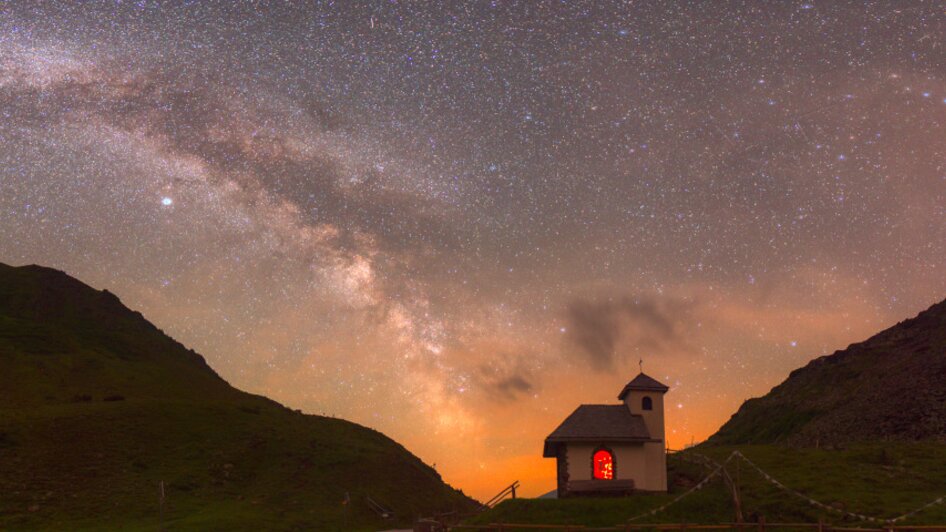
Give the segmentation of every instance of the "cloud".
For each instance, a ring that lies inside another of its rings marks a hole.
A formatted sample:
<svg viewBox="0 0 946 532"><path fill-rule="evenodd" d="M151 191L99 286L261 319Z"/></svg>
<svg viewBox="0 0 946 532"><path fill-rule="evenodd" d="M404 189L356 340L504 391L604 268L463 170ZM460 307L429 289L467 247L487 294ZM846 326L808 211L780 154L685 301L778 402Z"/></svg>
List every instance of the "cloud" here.
<svg viewBox="0 0 946 532"><path fill-rule="evenodd" d="M567 338L590 365L596 370L603 371L614 369L618 363L630 356L641 356L649 354L664 354L687 349L688 326L694 303L678 299L643 296L624 296L617 299L612 298L602 301L574 300L566 308Z"/></svg>
<svg viewBox="0 0 946 532"><path fill-rule="evenodd" d="M533 387L532 383L527 380L523 375L511 375L502 379L494 384L495 390L501 394L509 398L515 398L516 394L532 392Z"/></svg>
<svg viewBox="0 0 946 532"><path fill-rule="evenodd" d="M533 393L536 388L536 372L535 361L537 357L533 354L528 353L515 355L505 350L492 351L493 356L479 365L472 374L472 382L486 400L492 401L511 402Z"/></svg>

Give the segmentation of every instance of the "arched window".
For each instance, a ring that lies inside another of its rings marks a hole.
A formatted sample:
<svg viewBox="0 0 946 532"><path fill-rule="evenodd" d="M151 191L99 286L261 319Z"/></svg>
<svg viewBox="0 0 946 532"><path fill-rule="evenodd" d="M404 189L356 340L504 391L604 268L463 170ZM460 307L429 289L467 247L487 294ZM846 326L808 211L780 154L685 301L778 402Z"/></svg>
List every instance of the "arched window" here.
<svg viewBox="0 0 946 532"><path fill-rule="evenodd" d="M600 448L595 451L592 458L593 474L593 479L610 480L614 478L614 458L612 452L604 448Z"/></svg>
<svg viewBox="0 0 946 532"><path fill-rule="evenodd" d="M642 410L648 411L653 410L653 403L651 397L647 396L642 397Z"/></svg>

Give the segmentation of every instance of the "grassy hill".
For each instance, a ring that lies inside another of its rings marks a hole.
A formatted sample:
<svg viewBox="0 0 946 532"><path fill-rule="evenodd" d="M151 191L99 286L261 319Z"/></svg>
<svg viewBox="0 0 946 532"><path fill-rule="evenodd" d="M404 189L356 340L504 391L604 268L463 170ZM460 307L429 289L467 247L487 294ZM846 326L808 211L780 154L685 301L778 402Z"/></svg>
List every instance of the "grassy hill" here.
<svg viewBox="0 0 946 532"><path fill-rule="evenodd" d="M475 503L443 482L438 474L401 446L380 433L346 421L297 413L265 398L236 390L211 370L202 357L170 338L107 292L99 292L58 271L35 266L16 268L0 264L0 529L155 529L162 521L169 530L244 530L277 529L359 530L409 523L416 517L446 511L468 509ZM395 511L395 521L382 521L365 503L368 496ZM165 482L165 504L161 515L158 485Z"/></svg>
<svg viewBox="0 0 946 532"><path fill-rule="evenodd" d="M523 499L507 501L471 521L475 524L496 523L569 524L591 526L611 526L625 523L628 518L644 514L636 523L712 523L733 522L735 515L730 487L719 477L661 512L649 516L649 511L671 501L688 490L708 474L709 470L693 461L698 453L722 462L736 449L784 485L839 510L887 519L899 516L946 494L946 446L933 442L896 442L867 444L831 449L793 448L771 445L706 447L669 456L671 489L668 494L644 494L620 498L578 498L558 500ZM862 521L814 506L774 486L745 463L733 460L725 466L731 478L738 483L743 515L747 521L763 515L768 522L815 522L819 519L849 526L878 527L877 523ZM946 524L946 506L940 503L898 524Z"/></svg>
<svg viewBox="0 0 946 532"><path fill-rule="evenodd" d="M946 300L931 307L914 318L902 322L862 342L828 356L817 358L804 367L792 372L787 379L764 396L746 401L733 416L708 442L715 444L786 443L794 445L821 446L860 441L893 440L909 441L928 439L946 441Z"/></svg>

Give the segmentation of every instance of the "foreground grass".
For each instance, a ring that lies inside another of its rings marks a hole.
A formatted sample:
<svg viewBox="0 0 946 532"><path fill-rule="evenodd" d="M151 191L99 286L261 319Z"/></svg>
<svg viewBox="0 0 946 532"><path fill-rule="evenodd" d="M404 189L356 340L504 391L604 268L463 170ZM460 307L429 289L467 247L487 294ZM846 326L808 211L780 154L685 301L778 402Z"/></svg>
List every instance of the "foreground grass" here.
<svg viewBox="0 0 946 532"><path fill-rule="evenodd" d="M431 470L381 435L341 420L305 416L276 406L265 407L225 403L202 404L127 400L52 406L18 414L0 413L0 429L6 441L0 452L0 529L155 529L162 521L170 530L247 530L278 529L369 530L393 524L409 524L417 517L435 510L463 509L468 503L459 493L446 490ZM384 522L371 511L364 499L369 496L394 508L397 518L394 523ZM158 482L165 482L165 510L160 516Z"/></svg>
<svg viewBox="0 0 946 532"><path fill-rule="evenodd" d="M471 520L470 524L506 523L608 526L623 524L630 518L646 513L634 523L720 523L734 521L735 515L730 487L719 478L661 512L651 515L646 512L672 501L709 473L708 468L682 459L700 453L722 462L736 449L786 486L839 510L887 519L897 517L946 494L946 446L931 442L915 443L864 444L842 449L795 449L773 446L706 447L670 458L671 486L669 494L644 494L623 498L578 498L559 500L522 499L506 501L494 509ZM772 485L746 464L734 459L726 465L727 473L738 483L743 516L749 520L763 515L768 522L815 522L820 519L833 523L867 526L877 526L848 517L838 512L821 509ZM936 505L898 524L946 524L946 505Z"/></svg>

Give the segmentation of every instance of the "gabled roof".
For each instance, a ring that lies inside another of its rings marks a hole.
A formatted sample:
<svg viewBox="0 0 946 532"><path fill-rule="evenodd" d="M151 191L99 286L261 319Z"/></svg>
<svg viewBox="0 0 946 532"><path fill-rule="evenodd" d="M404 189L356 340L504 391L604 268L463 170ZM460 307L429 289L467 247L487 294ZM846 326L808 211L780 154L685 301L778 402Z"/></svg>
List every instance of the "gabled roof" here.
<svg viewBox="0 0 946 532"><path fill-rule="evenodd" d="M611 443L622 442L644 442L652 440L641 416L632 414L625 404L617 405L581 405L570 415L546 438L543 455L547 457L554 457L557 444L571 442Z"/></svg>
<svg viewBox="0 0 946 532"><path fill-rule="evenodd" d="M641 372L638 376L631 380L622 390L618 397L619 400L623 400L626 395L631 391L650 391L664 393L668 391L669 387L663 384L649 376Z"/></svg>

